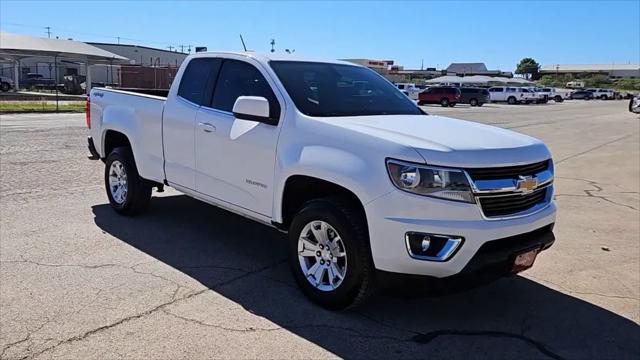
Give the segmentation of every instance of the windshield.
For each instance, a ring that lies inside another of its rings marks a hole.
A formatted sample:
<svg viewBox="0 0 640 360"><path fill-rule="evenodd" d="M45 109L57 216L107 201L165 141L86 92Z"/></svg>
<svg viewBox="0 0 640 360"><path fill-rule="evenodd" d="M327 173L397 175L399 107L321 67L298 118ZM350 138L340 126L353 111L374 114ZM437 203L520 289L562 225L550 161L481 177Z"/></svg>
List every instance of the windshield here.
<svg viewBox="0 0 640 360"><path fill-rule="evenodd" d="M372 70L363 67L339 64L292 61L271 61L270 65L274 70L298 109L303 113L310 116L351 116L404 114L409 115L419 115L423 114L416 104L394 86Z"/></svg>

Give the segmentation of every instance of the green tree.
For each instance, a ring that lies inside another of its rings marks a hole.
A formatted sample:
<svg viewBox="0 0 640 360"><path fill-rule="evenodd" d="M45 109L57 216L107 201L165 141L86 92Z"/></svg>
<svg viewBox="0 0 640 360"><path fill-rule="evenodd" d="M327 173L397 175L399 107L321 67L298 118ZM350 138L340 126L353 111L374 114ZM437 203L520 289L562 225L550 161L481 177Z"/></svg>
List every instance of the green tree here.
<svg viewBox="0 0 640 360"><path fill-rule="evenodd" d="M587 87L594 87L598 88L603 87L608 87L612 85L612 81L611 80L607 75L600 74L596 74L584 78L586 88Z"/></svg>
<svg viewBox="0 0 640 360"><path fill-rule="evenodd" d="M539 73L540 65L532 58L523 58L517 66L515 72L516 74L520 74L524 75L528 79L536 80L540 78Z"/></svg>

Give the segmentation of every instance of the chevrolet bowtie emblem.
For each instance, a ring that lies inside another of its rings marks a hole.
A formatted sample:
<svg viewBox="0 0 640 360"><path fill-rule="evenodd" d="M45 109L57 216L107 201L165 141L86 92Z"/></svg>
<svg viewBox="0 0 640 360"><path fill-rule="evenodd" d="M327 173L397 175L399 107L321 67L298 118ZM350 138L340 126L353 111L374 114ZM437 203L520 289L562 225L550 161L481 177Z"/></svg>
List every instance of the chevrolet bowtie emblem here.
<svg viewBox="0 0 640 360"><path fill-rule="evenodd" d="M530 192L534 190L537 186L538 185L538 181L534 178L531 176L519 176L519 178L516 183L516 190L522 192Z"/></svg>

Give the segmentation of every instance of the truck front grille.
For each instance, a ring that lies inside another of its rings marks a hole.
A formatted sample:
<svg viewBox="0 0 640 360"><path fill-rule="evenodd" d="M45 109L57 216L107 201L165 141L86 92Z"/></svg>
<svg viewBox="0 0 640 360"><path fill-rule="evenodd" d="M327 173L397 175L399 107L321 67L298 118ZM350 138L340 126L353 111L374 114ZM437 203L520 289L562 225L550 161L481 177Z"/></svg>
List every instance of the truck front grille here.
<svg viewBox="0 0 640 360"><path fill-rule="evenodd" d="M486 217L500 217L514 215L531 209L539 205L550 202L550 196L546 195L553 190L551 186L545 188L539 189L527 194L490 195L486 196L479 196L478 199L483 212Z"/></svg>
<svg viewBox="0 0 640 360"><path fill-rule="evenodd" d="M532 176L550 168L549 159L541 162L531 164L516 166L485 168L469 168L465 169L469 175L474 180L484 180L507 179L517 179L521 176Z"/></svg>

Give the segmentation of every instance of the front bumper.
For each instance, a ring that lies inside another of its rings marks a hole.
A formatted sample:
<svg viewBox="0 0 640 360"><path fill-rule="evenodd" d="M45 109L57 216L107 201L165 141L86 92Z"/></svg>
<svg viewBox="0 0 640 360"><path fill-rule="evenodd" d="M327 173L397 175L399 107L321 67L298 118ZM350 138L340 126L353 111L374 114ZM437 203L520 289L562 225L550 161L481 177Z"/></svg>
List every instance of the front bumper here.
<svg viewBox="0 0 640 360"><path fill-rule="evenodd" d="M425 275L439 278L451 276L462 272L485 244L495 240L506 239L525 234L547 227L555 222L556 207L552 201L546 208L527 216L501 220L485 220L478 205L437 199L398 191L393 191L365 205L368 222L372 255L376 269L389 272L406 274ZM463 243L451 258L441 262L422 260L410 257L405 241L405 234L409 232L450 235L464 238Z"/></svg>

